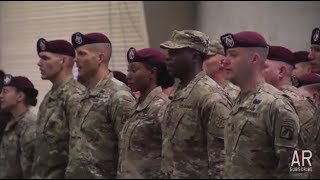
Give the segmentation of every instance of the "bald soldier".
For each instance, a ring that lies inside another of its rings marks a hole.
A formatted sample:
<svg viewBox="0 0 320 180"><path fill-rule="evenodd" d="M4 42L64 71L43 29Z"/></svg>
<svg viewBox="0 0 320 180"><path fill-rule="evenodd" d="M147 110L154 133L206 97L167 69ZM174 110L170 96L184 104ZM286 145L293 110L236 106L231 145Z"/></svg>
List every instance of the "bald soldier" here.
<svg viewBox="0 0 320 180"><path fill-rule="evenodd" d="M240 87L241 91L233 107L226 125L224 134L226 155L225 170L225 178L284 178L289 176L289 160L293 153L292 152L296 147L298 142L299 124L299 119L292 104L289 101L288 97L274 87L265 82L262 73L268 52L267 44L263 36L256 32L244 31L235 34L227 33L220 37L223 45L226 51L226 70L229 76L231 82Z"/></svg>
<svg viewBox="0 0 320 180"><path fill-rule="evenodd" d="M83 34L78 32L71 35L73 46L76 50L76 56L75 61L79 71L79 77L86 88L85 93L80 102L80 107L76 113L74 121L70 123L71 134L70 138L69 161L66 174L66 178L115 178L117 173L118 157L118 142L123 125L133 108L135 100L129 88L123 83L113 77L113 73L108 70L109 62L111 57L112 49L111 43L107 36L101 33L93 33Z"/></svg>
<svg viewBox="0 0 320 180"><path fill-rule="evenodd" d="M236 99L240 91L239 87L236 86L226 79L226 75L225 71L224 66L225 53L223 47L219 41L214 39L210 41L209 45L209 49L207 57L203 63L203 68L207 75L218 83L225 90L232 100L233 101Z"/></svg>
<svg viewBox="0 0 320 180"><path fill-rule="evenodd" d="M37 147L35 153L35 158L33 166L32 177L35 178L65 178L65 172L68 160L69 134L69 123L75 113L75 109L79 104L79 99L85 88L73 79L72 70L74 63L75 52L72 46L68 41L62 40L54 40L48 41L42 38L37 41L37 51L40 58L38 64L40 71L42 80L48 80L53 84L50 90L45 96L39 108L37 124Z"/></svg>
<svg viewBox="0 0 320 180"><path fill-rule="evenodd" d="M202 64L208 51L209 39L207 35L201 32L193 30L186 30L178 31L174 30L170 39L159 46L168 50L168 54L167 65L169 73L176 78L181 80L174 93L170 95L171 101L164 112L163 119L164 126L163 131L162 156L161 172L163 178L222 178L224 157L223 146L223 131L225 120L228 118L231 107L231 101L225 91L202 70Z"/></svg>

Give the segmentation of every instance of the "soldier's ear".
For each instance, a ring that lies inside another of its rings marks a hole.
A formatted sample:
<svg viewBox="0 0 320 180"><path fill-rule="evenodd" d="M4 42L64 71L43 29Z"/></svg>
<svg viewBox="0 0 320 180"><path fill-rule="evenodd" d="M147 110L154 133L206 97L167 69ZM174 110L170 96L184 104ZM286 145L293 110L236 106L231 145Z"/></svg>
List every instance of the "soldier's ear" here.
<svg viewBox="0 0 320 180"><path fill-rule="evenodd" d="M284 77L287 72L287 68L285 66L281 66L279 69L279 77L282 78Z"/></svg>

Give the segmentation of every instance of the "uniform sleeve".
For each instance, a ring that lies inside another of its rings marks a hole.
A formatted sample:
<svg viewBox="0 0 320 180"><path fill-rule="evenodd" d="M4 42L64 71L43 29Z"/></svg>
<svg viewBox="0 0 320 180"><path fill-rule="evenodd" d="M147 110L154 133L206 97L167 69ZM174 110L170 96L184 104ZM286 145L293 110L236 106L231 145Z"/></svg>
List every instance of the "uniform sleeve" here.
<svg viewBox="0 0 320 180"><path fill-rule="evenodd" d="M298 141L298 136L300 129L299 123L299 119L293 106L289 101L284 98L282 99L276 99L272 105L270 112L272 113L271 116L273 127L273 135L275 151L276 155L279 160L278 165L276 171L276 176L279 178L286 178L290 177L290 171L289 166L290 160L293 154L294 149L297 147Z"/></svg>
<svg viewBox="0 0 320 180"><path fill-rule="evenodd" d="M119 91L114 95L113 100L111 106L111 118L114 124L114 127L118 136L119 137L120 137L120 133L124 124L124 123L128 118L130 114L133 110L135 103L135 98L127 91Z"/></svg>
<svg viewBox="0 0 320 180"><path fill-rule="evenodd" d="M35 123L31 125L26 127L25 128L22 132L20 139L20 146L21 150L20 159L20 163L22 168L23 174L23 178L30 178L31 176L32 165L34 157L35 146L36 134L36 130Z"/></svg>
<svg viewBox="0 0 320 180"><path fill-rule="evenodd" d="M202 113L201 117L205 119L207 118L205 127L207 136L207 149L209 161L209 178L218 179L223 178L223 169L225 156L224 145L224 127L225 123L229 116L231 109L231 103L224 99L220 98L221 94L213 94L205 98L204 105L204 109L202 109Z"/></svg>

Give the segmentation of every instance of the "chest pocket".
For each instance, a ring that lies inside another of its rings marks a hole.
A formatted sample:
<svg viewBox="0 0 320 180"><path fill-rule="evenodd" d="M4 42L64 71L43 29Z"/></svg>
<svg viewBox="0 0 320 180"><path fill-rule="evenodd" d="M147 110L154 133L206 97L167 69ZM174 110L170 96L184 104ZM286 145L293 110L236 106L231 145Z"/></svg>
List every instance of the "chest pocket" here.
<svg viewBox="0 0 320 180"><path fill-rule="evenodd" d="M225 133L228 138L227 141L227 151L233 151L237 149L239 141L248 143L248 145L256 146L260 146L264 144L269 144L270 139L268 138L268 134L265 122L263 120L260 113L255 111L253 111L248 108L244 107L240 107L237 111L233 111L232 110L230 119L228 121L226 129L227 131ZM256 139L259 139L259 145L256 143L254 143Z"/></svg>
<svg viewBox="0 0 320 180"><path fill-rule="evenodd" d="M198 131L200 127L200 123L197 123L198 121L194 116L189 113L193 111L191 109L185 110L180 109L181 111L177 115L172 117L171 120L175 122L172 123L172 127L170 127L170 131L168 133L168 137L171 142L181 142L185 140L191 139L191 137L194 141L196 137L195 136Z"/></svg>
<svg viewBox="0 0 320 180"><path fill-rule="evenodd" d="M63 127L66 122L64 122L65 120L64 112L62 104L62 101L59 99L55 99L57 100L52 100L47 103L46 108L46 112L41 119L43 118L44 120L42 127L42 133L47 134L52 130L50 129L56 129L65 128Z"/></svg>
<svg viewBox="0 0 320 180"><path fill-rule="evenodd" d="M130 148L136 144L139 144L143 146L146 142L144 142L145 137L144 136L149 134L150 135L148 131L153 129L150 127L148 125L153 122L149 120L153 117L149 117L148 114L142 113L137 116L136 116L134 121L131 121L127 129L126 134L128 134L129 137L128 138L129 143L128 146Z"/></svg>

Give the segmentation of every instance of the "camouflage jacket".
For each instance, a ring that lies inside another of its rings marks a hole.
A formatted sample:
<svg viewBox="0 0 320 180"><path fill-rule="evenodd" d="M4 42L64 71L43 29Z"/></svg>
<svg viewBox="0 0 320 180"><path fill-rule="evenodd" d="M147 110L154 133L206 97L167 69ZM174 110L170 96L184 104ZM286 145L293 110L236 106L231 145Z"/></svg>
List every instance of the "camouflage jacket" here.
<svg viewBox="0 0 320 180"><path fill-rule="evenodd" d="M134 112L126 122L124 125L121 135L121 146L118 174L120 178L129 178L152 179L159 178L161 161L161 146L162 142L161 127L160 123L157 119L157 115L161 107L169 101L168 96L163 93L161 87L157 87L149 93L145 100L136 104L136 108Z"/></svg>
<svg viewBox="0 0 320 180"><path fill-rule="evenodd" d="M0 143L1 141L3 132L6 126L6 125L10 119L11 118L11 114L8 112L6 112L2 110L0 110Z"/></svg>
<svg viewBox="0 0 320 180"><path fill-rule="evenodd" d="M69 161L66 173L66 178L115 178L117 173L118 157L118 139L123 125L132 111L135 104L135 99L129 88L121 82L113 78L113 74L110 73L98 83L95 88L86 90L85 94L81 99L80 103L81 107L76 114L76 123L72 123L70 134L70 146Z"/></svg>
<svg viewBox="0 0 320 180"><path fill-rule="evenodd" d="M11 118L4 129L3 138L0 145L0 179L14 178L21 179L21 178L26 179L31 177L31 171L34 153L35 148L36 130L36 116L29 110L16 119Z"/></svg>
<svg viewBox="0 0 320 180"><path fill-rule="evenodd" d="M316 126L313 125L314 122L312 120L316 110L316 108L315 104L311 100L306 97L305 97L299 92L297 88L291 85L288 85L281 88L281 89L285 94L289 96L291 100L292 100L298 115L300 124L300 134L301 140L299 143L299 147L303 149L305 149L311 145L314 141L314 137L313 137L316 133Z"/></svg>
<svg viewBox="0 0 320 180"><path fill-rule="evenodd" d="M233 103L234 103L240 92L240 88L229 81L227 80L225 80L222 85L222 87L230 97Z"/></svg>
<svg viewBox="0 0 320 180"><path fill-rule="evenodd" d="M163 137L162 152L163 160L161 166L162 178L218 178L222 176L223 166L223 130L225 121L228 117L231 109L231 102L228 96L220 86L202 71L185 87L178 86L169 104L164 112L163 119L164 126L163 131Z"/></svg>
<svg viewBox="0 0 320 180"><path fill-rule="evenodd" d="M77 106L79 106L79 99L85 88L72 78L71 76L57 87L49 91L44 98L39 108L37 124L37 148L35 152L35 158L32 170L32 178L64 178L68 160L69 134L69 122L74 114Z"/></svg>
<svg viewBox="0 0 320 180"><path fill-rule="evenodd" d="M296 148L298 141L298 134L300 129L298 117L292 103L289 98L280 91L269 84L261 83L256 89L243 95L241 93L237 98L225 128L225 147L226 151L225 174L225 178L271 178L280 177L284 178L289 176L289 160L292 156L293 149Z"/></svg>

